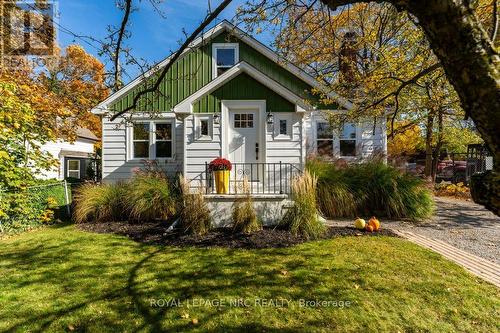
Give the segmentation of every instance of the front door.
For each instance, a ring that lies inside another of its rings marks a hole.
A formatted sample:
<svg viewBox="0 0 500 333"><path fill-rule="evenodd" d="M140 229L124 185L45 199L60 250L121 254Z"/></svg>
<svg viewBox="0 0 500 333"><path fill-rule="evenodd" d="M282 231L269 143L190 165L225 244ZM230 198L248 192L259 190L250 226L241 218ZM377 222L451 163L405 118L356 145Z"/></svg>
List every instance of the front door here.
<svg viewBox="0 0 500 333"><path fill-rule="evenodd" d="M258 181L260 172L257 163L261 162L260 157L261 149L259 139L259 114L257 110L229 110L229 127L228 146L229 160L234 164L233 179L237 181L242 181L245 175L249 181Z"/></svg>

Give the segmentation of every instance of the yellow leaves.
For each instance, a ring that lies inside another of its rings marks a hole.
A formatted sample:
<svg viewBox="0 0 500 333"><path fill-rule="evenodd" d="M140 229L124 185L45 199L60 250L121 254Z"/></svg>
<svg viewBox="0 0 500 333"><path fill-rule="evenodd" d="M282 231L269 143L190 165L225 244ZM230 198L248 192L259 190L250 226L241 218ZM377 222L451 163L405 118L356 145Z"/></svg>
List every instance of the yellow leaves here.
<svg viewBox="0 0 500 333"><path fill-rule="evenodd" d="M0 159L10 159L10 157L8 153L6 151L0 150Z"/></svg>
<svg viewBox="0 0 500 333"><path fill-rule="evenodd" d="M390 156L395 156L410 155L414 154L422 143L423 139L421 131L419 126L415 124L411 125L406 122L396 123L394 130L395 134L392 139L388 140L388 152Z"/></svg>
<svg viewBox="0 0 500 333"><path fill-rule="evenodd" d="M435 190L435 195L440 196L445 196L465 199L470 198L470 189L461 182L454 184L444 182L440 182L442 183L437 184Z"/></svg>

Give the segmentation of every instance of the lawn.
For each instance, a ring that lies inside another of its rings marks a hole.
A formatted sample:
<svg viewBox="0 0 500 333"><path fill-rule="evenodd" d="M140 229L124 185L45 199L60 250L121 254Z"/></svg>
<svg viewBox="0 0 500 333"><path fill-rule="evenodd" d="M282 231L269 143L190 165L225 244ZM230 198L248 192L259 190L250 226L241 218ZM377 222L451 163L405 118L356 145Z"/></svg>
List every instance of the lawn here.
<svg viewBox="0 0 500 333"><path fill-rule="evenodd" d="M93 331L97 332L132 331L159 331L240 332L246 330L271 332L281 330L286 332L305 331L450 331L492 332L498 330L500 302L499 290L469 274L461 268L436 254L401 239L389 237L348 237L312 242L289 248L257 250L237 250L163 247L140 244L123 237L82 232L71 225L43 229L0 240L0 331ZM302 307L300 299L332 301L326 306ZM180 300L182 307L166 306L166 302L172 299ZM235 299L247 305L234 306ZM340 301L349 302L349 306L340 307ZM201 304L213 299L213 305ZM279 300L273 307L269 300Z"/></svg>

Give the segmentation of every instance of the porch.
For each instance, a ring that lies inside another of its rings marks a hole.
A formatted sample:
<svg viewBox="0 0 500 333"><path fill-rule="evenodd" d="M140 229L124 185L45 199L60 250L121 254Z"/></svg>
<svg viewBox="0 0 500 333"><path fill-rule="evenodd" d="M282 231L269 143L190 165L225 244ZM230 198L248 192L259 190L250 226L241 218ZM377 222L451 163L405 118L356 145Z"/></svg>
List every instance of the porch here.
<svg viewBox="0 0 500 333"><path fill-rule="evenodd" d="M215 197L228 196L234 198L249 194L253 197L264 198L269 198L278 197L287 198L292 192L291 185L294 178L302 173L301 166L283 162L273 163L233 163L229 178L229 187L226 193L218 193L216 187L214 174L210 171L208 162L205 162L205 169L200 178L201 182L201 187L206 196ZM248 183L248 187L244 189L244 183L245 179Z"/></svg>

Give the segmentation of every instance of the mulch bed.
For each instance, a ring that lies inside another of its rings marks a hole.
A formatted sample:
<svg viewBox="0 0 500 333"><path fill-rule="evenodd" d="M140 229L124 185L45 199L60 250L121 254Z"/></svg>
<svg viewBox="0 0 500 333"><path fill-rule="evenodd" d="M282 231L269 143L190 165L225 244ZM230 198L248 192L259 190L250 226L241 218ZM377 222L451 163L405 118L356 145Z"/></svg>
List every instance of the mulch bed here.
<svg viewBox="0 0 500 333"><path fill-rule="evenodd" d="M183 247L190 246L207 248L214 247L255 249L270 248L280 248L287 247L306 242L305 238L293 235L287 231L271 228L264 228L263 230L250 234L234 233L228 228L220 228L210 231L207 235L201 236L188 235L181 233L177 230L168 230L169 224L164 222L129 223L127 222L103 222L99 223L88 223L76 225L83 230L98 233L108 233L126 236L138 242L163 245ZM352 227L336 227L330 226L322 239L329 239L346 236L374 237L382 235L387 236L398 237L395 233L387 229L381 229L380 231L372 233L358 230Z"/></svg>

